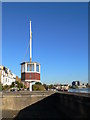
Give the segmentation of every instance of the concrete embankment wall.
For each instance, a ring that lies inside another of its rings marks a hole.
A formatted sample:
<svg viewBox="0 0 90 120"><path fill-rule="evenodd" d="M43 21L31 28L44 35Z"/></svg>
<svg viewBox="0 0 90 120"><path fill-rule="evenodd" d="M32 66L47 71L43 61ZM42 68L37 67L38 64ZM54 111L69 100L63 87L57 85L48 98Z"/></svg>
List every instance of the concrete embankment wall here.
<svg viewBox="0 0 90 120"><path fill-rule="evenodd" d="M65 92L67 93L56 93L57 102L56 103L56 107L58 111L62 109L62 110L68 117L72 119L73 117L73 120L76 119L74 120L78 119L82 119L81 120L85 119L89 119L90 117L90 94L86 94L82 93L84 94L76 93L69 93Z"/></svg>
<svg viewBox="0 0 90 120"><path fill-rule="evenodd" d="M3 93L2 96L2 110L17 110L17 111L22 109L28 106L30 106L30 105L35 103L45 98L46 97L47 97L54 93L55 92L31 92L28 91L24 92L17 92Z"/></svg>
<svg viewBox="0 0 90 120"><path fill-rule="evenodd" d="M79 118L83 119L81 118L85 119L84 118L86 119L90 117L90 98L89 94L79 94L75 93L61 92L50 92L46 91L48 92L31 92L33 93L28 92L22 93L24 92L14 93L4 93L2 96L2 109L5 110L20 110L35 103L39 101L42 101L44 98L49 97L53 98L50 100L52 101L55 107L55 108L58 112L58 114L60 110L61 111L67 116L72 119L73 117L73 120L77 118L81 119ZM51 97L52 95L54 97ZM48 98L47 99L48 101Z"/></svg>

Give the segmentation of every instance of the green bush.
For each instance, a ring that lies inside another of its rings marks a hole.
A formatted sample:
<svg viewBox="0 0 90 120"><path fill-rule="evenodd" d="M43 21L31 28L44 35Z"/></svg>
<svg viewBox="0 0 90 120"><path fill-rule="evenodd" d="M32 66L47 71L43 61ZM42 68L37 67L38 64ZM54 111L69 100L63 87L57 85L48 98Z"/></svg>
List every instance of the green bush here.
<svg viewBox="0 0 90 120"><path fill-rule="evenodd" d="M9 90L10 88L10 86L6 85L2 87L2 90Z"/></svg>
<svg viewBox="0 0 90 120"><path fill-rule="evenodd" d="M45 89L43 85L35 84L32 86L33 91L44 91Z"/></svg>

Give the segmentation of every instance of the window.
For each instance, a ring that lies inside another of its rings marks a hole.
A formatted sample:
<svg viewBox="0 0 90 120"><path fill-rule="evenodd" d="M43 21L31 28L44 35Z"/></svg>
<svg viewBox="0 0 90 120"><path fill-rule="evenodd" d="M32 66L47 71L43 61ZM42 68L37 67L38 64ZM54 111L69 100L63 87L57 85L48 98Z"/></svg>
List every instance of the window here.
<svg viewBox="0 0 90 120"><path fill-rule="evenodd" d="M31 71L34 71L34 64L31 64Z"/></svg>
<svg viewBox="0 0 90 120"><path fill-rule="evenodd" d="M21 70L21 72L25 72L25 65L22 65Z"/></svg>
<svg viewBox="0 0 90 120"><path fill-rule="evenodd" d="M39 72L39 65L37 63L36 67L36 71Z"/></svg>
<svg viewBox="0 0 90 120"><path fill-rule="evenodd" d="M34 64L28 64L27 67L27 71L34 71Z"/></svg>
<svg viewBox="0 0 90 120"><path fill-rule="evenodd" d="M27 71L30 71L30 64L28 64L27 67Z"/></svg>

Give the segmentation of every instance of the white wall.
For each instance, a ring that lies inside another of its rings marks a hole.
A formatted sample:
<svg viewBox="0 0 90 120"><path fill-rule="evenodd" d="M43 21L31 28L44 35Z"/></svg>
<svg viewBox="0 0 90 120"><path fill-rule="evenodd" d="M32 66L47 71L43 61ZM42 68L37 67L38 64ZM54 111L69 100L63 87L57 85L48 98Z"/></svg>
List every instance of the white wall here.
<svg viewBox="0 0 90 120"><path fill-rule="evenodd" d="M3 86L6 85L11 85L13 81L14 83L16 80L16 75L10 72L9 71L8 69L8 75L7 72L6 74L4 70L0 70L1 72L1 77L0 75L1 79L1 84L3 84Z"/></svg>

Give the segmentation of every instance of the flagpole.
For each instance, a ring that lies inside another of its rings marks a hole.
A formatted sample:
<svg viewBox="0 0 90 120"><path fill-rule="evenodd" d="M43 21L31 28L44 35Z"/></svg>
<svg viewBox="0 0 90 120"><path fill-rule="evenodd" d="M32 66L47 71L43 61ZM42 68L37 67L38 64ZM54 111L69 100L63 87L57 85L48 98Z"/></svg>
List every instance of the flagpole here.
<svg viewBox="0 0 90 120"><path fill-rule="evenodd" d="M31 19L30 21L30 63L32 60L32 37L31 24Z"/></svg>

